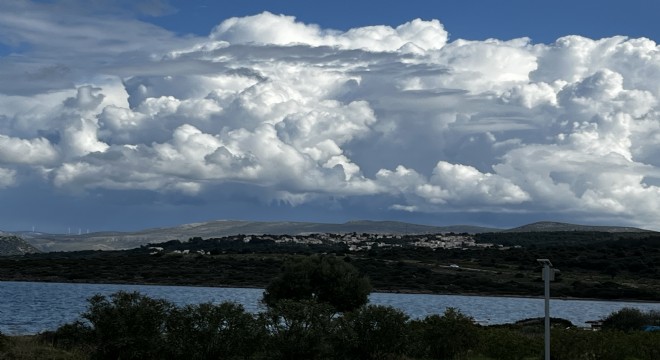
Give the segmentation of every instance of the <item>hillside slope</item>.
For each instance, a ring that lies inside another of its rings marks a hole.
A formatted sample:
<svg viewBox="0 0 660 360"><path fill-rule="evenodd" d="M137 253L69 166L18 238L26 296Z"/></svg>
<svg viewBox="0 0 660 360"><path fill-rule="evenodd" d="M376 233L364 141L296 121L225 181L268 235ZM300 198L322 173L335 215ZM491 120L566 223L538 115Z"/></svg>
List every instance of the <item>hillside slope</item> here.
<svg viewBox="0 0 660 360"><path fill-rule="evenodd" d="M633 227L613 226L601 226L581 225L557 222L544 221L542 222L537 222L510 229L503 231L506 232L549 232L570 231L593 232L608 232L612 233L623 232L651 232L651 231Z"/></svg>
<svg viewBox="0 0 660 360"><path fill-rule="evenodd" d="M164 242L170 240L186 240L193 237L208 238L230 236L239 234L252 235L270 234L275 235L296 235L316 233L346 233L411 234L448 233L448 232L461 233L465 232L474 233L500 231L500 229L459 225L443 227L431 226L391 221L352 221L341 224L301 222L266 222L222 220L208 222L187 224L174 227L149 229L135 232L107 232L73 235L46 234L25 232L20 234L26 239L43 251L107 250L117 250L134 248L150 243Z"/></svg>
<svg viewBox="0 0 660 360"><path fill-rule="evenodd" d="M29 253L35 253L40 252L39 250L26 241L16 236L11 235L7 236L6 234L0 234L0 256L21 255Z"/></svg>
<svg viewBox="0 0 660 360"><path fill-rule="evenodd" d="M227 220L214 221L186 224L173 227L155 228L132 232L100 232L77 235L51 234L24 232L17 234L42 251L115 250L136 248L146 244L177 240L184 241L194 237L209 238L216 238L241 234L250 235L303 235L315 233L333 233L338 234L353 233L363 233L403 235L408 234L467 233L473 234L497 232L548 232L571 231L620 232L647 232L647 230L629 227L579 225L555 222L538 222L507 230L466 225L440 226L421 225L394 221L350 221L342 224L301 222L270 222Z"/></svg>

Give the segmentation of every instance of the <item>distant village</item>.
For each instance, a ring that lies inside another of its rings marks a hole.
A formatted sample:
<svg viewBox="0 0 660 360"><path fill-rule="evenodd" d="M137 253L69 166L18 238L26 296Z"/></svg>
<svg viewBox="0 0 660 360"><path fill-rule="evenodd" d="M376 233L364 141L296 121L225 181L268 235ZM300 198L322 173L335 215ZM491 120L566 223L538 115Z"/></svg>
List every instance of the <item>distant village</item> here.
<svg viewBox="0 0 660 360"><path fill-rule="evenodd" d="M501 250L506 250L510 247L488 243L477 243L471 234L456 234L452 233L446 234L405 235L357 233L337 234L324 233L326 234L292 235L240 235L224 237L222 241L240 241L247 244L253 242L272 242L276 244L293 244L312 245L345 244L350 252L366 251L376 248L393 248L408 247L427 248L435 250L442 249L460 249L497 248ZM203 250L172 250L173 253L187 254L191 252L204 255L208 253ZM162 254L164 247L152 246L148 248L152 255Z"/></svg>

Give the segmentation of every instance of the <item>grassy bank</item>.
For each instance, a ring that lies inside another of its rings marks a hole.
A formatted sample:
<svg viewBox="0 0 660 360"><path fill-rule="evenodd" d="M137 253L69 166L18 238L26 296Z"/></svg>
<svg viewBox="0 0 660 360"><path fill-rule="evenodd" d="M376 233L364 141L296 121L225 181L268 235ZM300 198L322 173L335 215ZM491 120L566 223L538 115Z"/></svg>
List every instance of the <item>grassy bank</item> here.
<svg viewBox="0 0 660 360"><path fill-rule="evenodd" d="M57 347L50 341L42 339L38 334L31 336L6 336L0 347L0 360L36 360L40 359L59 360L83 360L90 359L91 355L91 350L82 348L65 350Z"/></svg>

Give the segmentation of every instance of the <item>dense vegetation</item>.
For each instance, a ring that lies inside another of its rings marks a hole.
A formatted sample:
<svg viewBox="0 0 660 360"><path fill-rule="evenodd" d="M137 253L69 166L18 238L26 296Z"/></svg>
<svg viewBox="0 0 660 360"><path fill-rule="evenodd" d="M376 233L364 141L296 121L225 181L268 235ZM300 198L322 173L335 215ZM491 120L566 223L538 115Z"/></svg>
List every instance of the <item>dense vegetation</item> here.
<svg viewBox="0 0 660 360"><path fill-rule="evenodd" d="M281 272L267 287L264 298L265 311L255 314L246 312L241 305L228 302L217 304L206 303L181 307L164 300L151 298L137 293L118 292L108 297L97 295L89 299L89 307L80 320L32 337L7 337L0 334L0 359L93 359L104 360L125 359L291 359L409 359L526 360L542 358L543 334L541 319L531 319L508 325L481 327L457 310L449 308L441 315L432 315L422 319L412 319L396 308L367 304L363 293L368 293L368 282L354 266L334 256L314 256L304 259L291 258L285 262ZM561 360L568 359L656 359L660 357L660 332L642 332L643 325L660 325L660 313L644 313L634 309L624 309L603 319L603 330L598 332L576 329L567 320L553 319L552 346L553 359Z"/></svg>
<svg viewBox="0 0 660 360"><path fill-rule="evenodd" d="M188 285L264 287L274 279L286 258L302 258L312 254L331 253L343 258L369 277L374 290L445 293L484 294L540 296L543 290L537 258L550 258L561 273L551 290L554 297L571 297L617 299L660 300L660 278L657 265L660 261L660 237L654 233L537 232L533 233L494 233L477 235L477 241L499 244L505 246L479 249L432 249L409 246L410 238L391 240L402 247L383 248L375 247L367 251L349 252L346 244L326 244L314 245L286 243L255 239L247 243L242 236L206 240L194 238L184 242L174 241L158 244L165 251L151 256L148 247L125 251L91 251L33 254L15 257L0 257L0 280L171 284ZM189 250L191 254L173 254L174 250ZM199 249L208 255L195 254Z"/></svg>
<svg viewBox="0 0 660 360"><path fill-rule="evenodd" d="M281 273L266 287L263 297L263 301L266 305L274 307L284 299L299 301L304 300L309 300L330 305L334 310L342 312L354 310L366 304L372 289L368 278L360 274L354 266L334 256L314 256L298 259L290 259L284 263Z"/></svg>

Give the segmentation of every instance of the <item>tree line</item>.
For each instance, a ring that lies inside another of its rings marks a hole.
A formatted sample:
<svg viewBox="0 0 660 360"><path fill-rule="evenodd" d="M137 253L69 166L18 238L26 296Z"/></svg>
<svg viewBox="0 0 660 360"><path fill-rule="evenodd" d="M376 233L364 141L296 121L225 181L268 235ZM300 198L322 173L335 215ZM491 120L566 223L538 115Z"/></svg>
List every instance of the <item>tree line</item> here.
<svg viewBox="0 0 660 360"><path fill-rule="evenodd" d="M477 249L432 249L407 246L392 248L373 248L367 251L350 252L345 244L310 245L306 244L279 244L272 241L253 240L245 244L240 237L204 240L200 238L193 238L188 241L173 240L159 245L165 251L150 256L149 246L125 251L88 251L34 254L17 257L0 257L0 280L184 285L265 287L271 282L286 259L290 257L302 258L317 254L334 254L350 262L371 279L374 288L381 291L431 292L441 294L478 294L540 296L543 290L536 258L550 258L563 273L552 285L552 296L565 297L612 299L660 300L660 286L658 264L660 260L660 237L652 233L553 232L549 233L494 233L477 235L477 240L509 246L506 251L499 248ZM174 254L173 250L189 250L189 254ZM461 268L449 268L448 264L458 264ZM195 253L203 250L206 256Z"/></svg>

